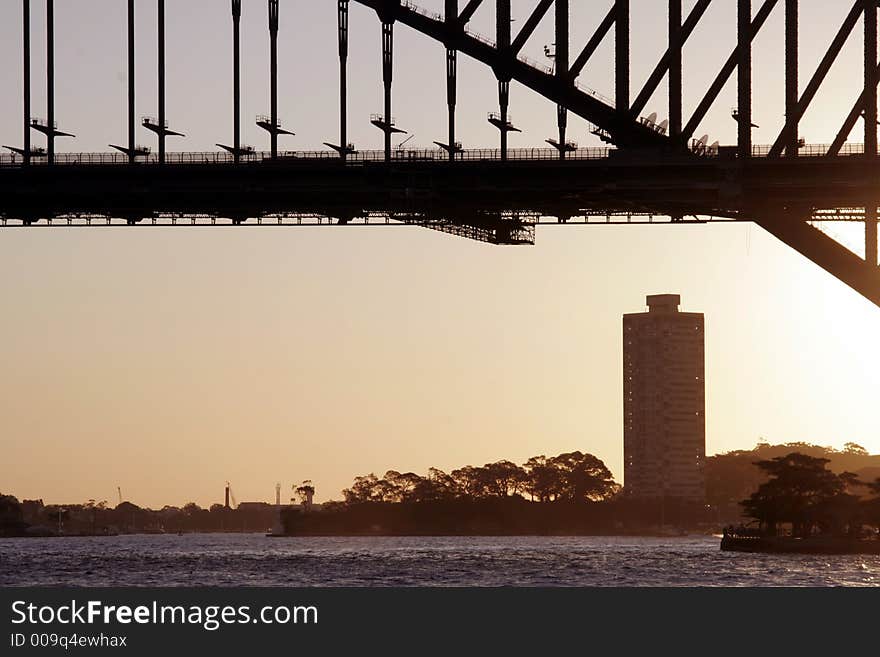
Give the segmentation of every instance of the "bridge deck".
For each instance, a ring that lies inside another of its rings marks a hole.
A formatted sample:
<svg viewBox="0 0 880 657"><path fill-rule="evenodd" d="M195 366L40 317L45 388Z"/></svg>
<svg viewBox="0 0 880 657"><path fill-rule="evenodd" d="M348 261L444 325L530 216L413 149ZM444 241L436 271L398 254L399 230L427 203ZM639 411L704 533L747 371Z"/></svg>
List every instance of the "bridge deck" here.
<svg viewBox="0 0 880 657"><path fill-rule="evenodd" d="M128 156L118 152L65 152L54 154L54 165L130 165ZM206 151L202 152L169 152L165 155L167 164L234 164L234 156L227 151ZM394 162L423 161L448 162L449 154L444 149L396 149L393 153ZM510 148L508 152L507 160L528 161L559 160L559 151L554 148ZM278 158L285 161L341 161L338 152L330 150L313 151L279 151ZM600 147L586 147L567 151L566 160L590 160L605 159L619 152L616 148ZM465 149L457 152L456 157L457 161L502 161L500 149ZM368 162L383 162L386 154L381 150L365 150L348 153L346 163L353 164ZM799 152L799 157L825 157L831 147L826 144L807 144ZM0 168L16 168L22 166L22 156L14 154L0 154ZM846 144L840 150L839 157L864 154L863 144ZM271 160L270 152L257 151L243 157L244 161L251 162ZM159 165L158 153L150 153L137 158L136 164ZM772 145L755 145L752 150L753 158L767 158ZM701 152L700 157L715 158L724 157L724 149ZM31 166L48 166L44 155L31 159Z"/></svg>
<svg viewBox="0 0 880 657"><path fill-rule="evenodd" d="M594 214L700 215L752 220L754 215L798 213L807 218L817 211L861 207L874 191L877 165L861 156L738 159L721 154L706 157L603 149L605 158L588 149L581 157L565 161L547 157L523 157L506 161L477 157L494 151L470 151L471 155L456 163L419 156L425 152L417 150L387 164L368 153L347 162L315 154L272 160L257 158L234 165L220 153L209 159L187 153L165 165L123 163L110 154L97 154L90 160L69 159L64 166L7 167L0 172L0 217L31 222L71 214L105 215L132 220L150 219L162 213L227 217L239 220L278 215L309 215L347 219L378 214L414 216L464 222L475 215L513 213L566 218ZM850 213L828 216L853 219Z"/></svg>

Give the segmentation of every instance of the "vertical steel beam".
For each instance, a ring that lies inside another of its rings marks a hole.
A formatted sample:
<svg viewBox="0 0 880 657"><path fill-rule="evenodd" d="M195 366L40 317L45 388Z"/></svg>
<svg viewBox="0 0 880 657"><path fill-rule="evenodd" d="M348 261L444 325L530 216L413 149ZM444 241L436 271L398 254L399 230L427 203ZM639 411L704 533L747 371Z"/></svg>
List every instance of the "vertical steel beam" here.
<svg viewBox="0 0 880 657"><path fill-rule="evenodd" d="M738 50L738 152L740 158L751 158L751 138L752 120L751 103L752 81L751 14L751 0L737 0Z"/></svg>
<svg viewBox="0 0 880 657"><path fill-rule="evenodd" d="M508 158L508 137L509 115L509 94L510 80L498 80L499 94L500 126L500 159L505 162Z"/></svg>
<svg viewBox="0 0 880 657"><path fill-rule="evenodd" d="M569 0L556 0L555 9L555 31L556 35L555 52L555 75L561 85L567 85L569 78L570 21ZM559 153L560 159L565 159L566 154L568 110L563 104L557 104L557 120L559 135Z"/></svg>
<svg viewBox="0 0 880 657"><path fill-rule="evenodd" d="M878 110L878 98L876 74L878 53L878 6L876 0L865 0L864 24L865 29L864 46L864 74L866 95L865 100L865 154L870 157L876 157L878 146L877 128Z"/></svg>
<svg viewBox="0 0 880 657"><path fill-rule="evenodd" d="M233 122L234 126L233 153L234 162L238 163L240 159L240 149L241 145L240 134L240 34L241 0L231 0L232 6L233 30Z"/></svg>
<svg viewBox="0 0 880 657"><path fill-rule="evenodd" d="M134 0L128 0L127 23L128 21L128 136L129 162L134 164L135 160L135 29Z"/></svg>
<svg viewBox="0 0 880 657"><path fill-rule="evenodd" d="M669 134L673 141L677 142L681 136L683 119L682 106L682 47L683 43L682 24L682 0L669 0L668 18L669 22L668 33L668 46L670 55L669 72Z"/></svg>
<svg viewBox="0 0 880 657"><path fill-rule="evenodd" d="M785 96L786 132L785 143L787 157L798 157L799 121L795 119L792 123L788 123L789 117L796 118L797 108L799 94L799 0L786 0L785 13Z"/></svg>
<svg viewBox="0 0 880 657"><path fill-rule="evenodd" d="M878 37L878 9L876 0L865 0L864 21L865 34L864 41L865 111L864 115L865 127L864 145L866 158L877 158L878 141L877 132L878 107L877 77ZM878 232L877 195L870 195L867 201L865 212L866 261L875 267L878 263Z"/></svg>
<svg viewBox="0 0 880 657"><path fill-rule="evenodd" d="M866 206L865 213L866 256L867 263L877 267L878 261L878 220L877 203L874 199ZM872 198L876 199L876 195Z"/></svg>
<svg viewBox="0 0 880 657"><path fill-rule="evenodd" d="M30 137L31 87L30 72L30 0L22 0L23 22L23 132L23 161L24 165L28 165L30 161L31 142Z"/></svg>
<svg viewBox="0 0 880 657"><path fill-rule="evenodd" d="M54 103L54 0L46 0L47 20L47 33L46 37L47 45L47 121L48 125L47 136L47 162L53 165L55 152L54 145L54 122L55 118Z"/></svg>
<svg viewBox="0 0 880 657"><path fill-rule="evenodd" d="M826 157L834 157L838 155L843 145L846 141L857 123L864 115L865 100L868 94L869 89L863 89L834 140L826 152ZM880 64L878 64L875 73L875 80L880 79Z"/></svg>
<svg viewBox="0 0 880 657"><path fill-rule="evenodd" d="M158 69L158 114L159 132L158 136L159 158L159 163L164 164L166 159L165 152L165 142L166 138L165 129L166 118L165 95L165 0L157 0L157 21L158 43L157 49Z"/></svg>
<svg viewBox="0 0 880 657"><path fill-rule="evenodd" d="M616 25L615 38L615 102L617 110L622 113L629 111L630 93L630 0L615 0L616 13L615 20Z"/></svg>
<svg viewBox="0 0 880 657"><path fill-rule="evenodd" d="M452 48L446 48L446 55L447 102L448 108L448 125L449 155L451 161L455 159L456 127L455 117L457 100L457 51Z"/></svg>
<svg viewBox="0 0 880 657"><path fill-rule="evenodd" d="M776 157L780 155L785 146L786 138L790 125L797 122L801 119L814 98L829 71L863 13L866 0L854 0L852 7L816 70L806 86L797 104L796 108L786 119L786 124L768 153L768 157Z"/></svg>
<svg viewBox="0 0 880 657"><path fill-rule="evenodd" d="M270 117L271 124L270 137L270 153L272 159L277 159L278 117L277 104L277 39L279 23L279 0L268 0L268 12L270 43Z"/></svg>
<svg viewBox="0 0 880 657"><path fill-rule="evenodd" d="M736 68L739 60L739 48L737 47L725 63L684 128L682 137L686 140L690 139ZM757 11L751 26L751 39L755 38L777 4L779 0L765 0Z"/></svg>
<svg viewBox="0 0 880 657"><path fill-rule="evenodd" d="M507 160L508 150L508 119L510 76L509 71L500 68L495 71L498 82L500 121L500 155L502 161ZM496 0L496 45L503 59L510 52L511 40L511 0Z"/></svg>
<svg viewBox="0 0 880 657"><path fill-rule="evenodd" d="M340 77L340 155L342 160L346 160L347 152L347 69L348 47L348 34L349 0L338 0L338 34Z"/></svg>
<svg viewBox="0 0 880 657"><path fill-rule="evenodd" d="M384 134L384 153L386 163L392 160L392 134L391 130L392 120L392 93L393 71L393 29L394 23L382 20L382 52L383 70L385 127Z"/></svg>
<svg viewBox="0 0 880 657"><path fill-rule="evenodd" d="M455 144L456 136L456 125L455 116L457 100L457 50L447 44L446 51L446 73L448 117L448 134L449 156L450 161L454 161L456 156ZM444 20L448 31L451 34L458 24L458 0L445 0Z"/></svg>
<svg viewBox="0 0 880 657"><path fill-rule="evenodd" d="M664 78L670 70L673 54L671 50L667 49L636 98L631 105L630 112L631 117L637 118L644 109ZM681 50L691 35L711 3L711 0L697 0L684 22L679 21L680 29L677 50ZM677 15L681 16L680 10Z"/></svg>

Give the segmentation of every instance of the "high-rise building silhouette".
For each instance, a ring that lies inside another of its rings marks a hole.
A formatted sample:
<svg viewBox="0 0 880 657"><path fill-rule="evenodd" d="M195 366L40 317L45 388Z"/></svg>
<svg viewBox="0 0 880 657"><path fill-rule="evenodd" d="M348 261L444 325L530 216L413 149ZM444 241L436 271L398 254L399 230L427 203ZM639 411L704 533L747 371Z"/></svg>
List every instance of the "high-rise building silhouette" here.
<svg viewBox="0 0 880 657"><path fill-rule="evenodd" d="M705 499L705 480L704 476L705 446L704 315L697 313L684 313L679 311L680 295L665 294L647 297L648 312L623 315L624 429L624 491L628 497L643 499L674 498L703 503Z"/></svg>

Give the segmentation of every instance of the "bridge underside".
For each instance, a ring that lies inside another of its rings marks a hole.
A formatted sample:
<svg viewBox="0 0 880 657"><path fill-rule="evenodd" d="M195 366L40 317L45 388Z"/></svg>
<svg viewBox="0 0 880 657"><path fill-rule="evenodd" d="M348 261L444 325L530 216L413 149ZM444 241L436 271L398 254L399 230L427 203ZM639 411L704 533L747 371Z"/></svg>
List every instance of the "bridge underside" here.
<svg viewBox="0 0 880 657"><path fill-rule="evenodd" d="M344 224L357 218L381 216L495 244L532 244L537 217L556 217L561 221L589 215L651 215L672 217L674 221L721 219L755 222L880 307L880 270L826 235L809 223L832 216L862 222L865 216L830 214L835 208L861 208L877 194L873 188L873 166L859 157L776 159L751 159L746 166L734 159L619 152L607 159L575 161L463 161L447 167L430 161L400 163L278 160L238 164L191 164L152 166L33 167L7 170L0 177L1 219L4 226L38 225L60 217L114 217L136 225L162 216L227 218L237 223L284 215L327 217Z"/></svg>

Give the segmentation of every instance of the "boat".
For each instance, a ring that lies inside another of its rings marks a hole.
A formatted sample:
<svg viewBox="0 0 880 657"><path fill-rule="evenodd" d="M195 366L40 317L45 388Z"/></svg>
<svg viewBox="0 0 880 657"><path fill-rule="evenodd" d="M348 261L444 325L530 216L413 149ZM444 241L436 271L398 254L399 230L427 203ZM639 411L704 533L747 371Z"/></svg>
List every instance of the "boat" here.
<svg viewBox="0 0 880 657"><path fill-rule="evenodd" d="M739 534L725 532L721 540L721 551L728 551L758 553L803 554L865 554L880 555L880 539L873 537L824 536L820 535L806 537L776 536L753 534Z"/></svg>

